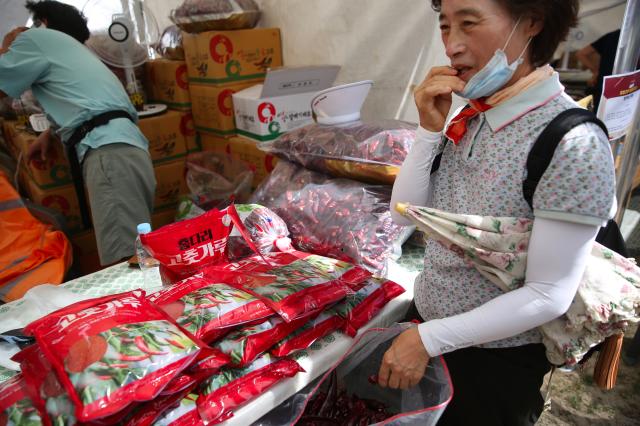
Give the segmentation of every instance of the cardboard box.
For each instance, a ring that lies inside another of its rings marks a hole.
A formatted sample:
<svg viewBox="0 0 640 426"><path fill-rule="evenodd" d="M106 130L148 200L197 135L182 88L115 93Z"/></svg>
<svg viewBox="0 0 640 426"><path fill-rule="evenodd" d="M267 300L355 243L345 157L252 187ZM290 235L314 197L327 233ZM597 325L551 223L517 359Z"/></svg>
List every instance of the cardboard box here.
<svg viewBox="0 0 640 426"><path fill-rule="evenodd" d="M22 172L20 181L23 187L33 201L38 204L59 211L65 218L68 231L72 234L83 230L82 219L81 221L79 203L73 185L67 185L46 189L41 188L37 183L26 174Z"/></svg>
<svg viewBox="0 0 640 426"><path fill-rule="evenodd" d="M93 229L89 230L86 230L74 235L70 238L74 251L74 255L84 255L92 253L97 252L97 245L96 240L95 233Z"/></svg>
<svg viewBox="0 0 640 426"><path fill-rule="evenodd" d="M72 180L69 163L66 158L62 144L57 141L51 141L46 160L42 160L38 157L27 161L27 152L29 147L37 138L36 134L28 132L25 130L15 129L13 135L12 143L17 153L16 158L22 153L22 164L27 165L24 169L31 179L42 189L48 189L71 184Z"/></svg>
<svg viewBox="0 0 640 426"><path fill-rule="evenodd" d="M285 68L268 72L264 84L255 85L233 95L233 102L237 134L259 141L266 141L275 139L286 132L313 122L311 102L316 93L331 86L335 80L340 67L336 66L313 66L309 67Z"/></svg>
<svg viewBox="0 0 640 426"><path fill-rule="evenodd" d="M278 160L277 157L263 151L258 148L258 142L242 137L234 137L230 139L217 138L207 135L202 135L202 141L203 151L210 151L225 155L230 155L234 158L247 162L254 170L254 177L252 187L255 188L270 174Z"/></svg>
<svg viewBox="0 0 640 426"><path fill-rule="evenodd" d="M176 213L176 207L158 211L153 213L151 220L152 229L155 230L161 227L174 222Z"/></svg>
<svg viewBox="0 0 640 426"><path fill-rule="evenodd" d="M4 140L4 144L9 152L14 158L17 157L17 151L13 142L14 136L16 132L17 121L13 120L2 120L2 132Z"/></svg>
<svg viewBox="0 0 640 426"><path fill-rule="evenodd" d="M258 81L264 79L267 69L283 66L280 30L276 28L262 28L256 29L225 31L213 31L195 34L183 32L183 45L190 83L200 83L221 85L239 81Z"/></svg>
<svg viewBox="0 0 640 426"><path fill-rule="evenodd" d="M232 96L237 92L246 89L254 84L243 82L226 86L216 86L193 84L189 87L192 93L192 112L196 130L199 131L227 137L234 136L236 132L234 120L234 108Z"/></svg>
<svg viewBox="0 0 640 426"><path fill-rule="evenodd" d="M180 196L188 193L185 177L185 160L181 159L176 161L159 165L154 168L157 183L154 201L154 211L158 211L176 206Z"/></svg>
<svg viewBox="0 0 640 426"><path fill-rule="evenodd" d="M73 185L66 185L47 189L43 189L25 173L21 173L20 180L21 184L34 202L61 212L65 218L67 227L70 233L74 234L83 230L78 200ZM178 202L180 195L187 194L188 190L185 179L185 160L183 158L176 161L159 165L154 168L155 175L157 183L154 201L154 210L159 211L175 207Z"/></svg>
<svg viewBox="0 0 640 426"><path fill-rule="evenodd" d="M158 59L147 62L145 66L148 102L163 103L173 109L187 111L191 109L191 104L188 79L187 74L187 67L185 61L176 61L164 59Z"/></svg>
<svg viewBox="0 0 640 426"><path fill-rule="evenodd" d="M153 163L156 164L173 161L185 156L187 149L182 127L183 113L170 110L160 115L141 119L138 124L142 132L149 141L149 150Z"/></svg>

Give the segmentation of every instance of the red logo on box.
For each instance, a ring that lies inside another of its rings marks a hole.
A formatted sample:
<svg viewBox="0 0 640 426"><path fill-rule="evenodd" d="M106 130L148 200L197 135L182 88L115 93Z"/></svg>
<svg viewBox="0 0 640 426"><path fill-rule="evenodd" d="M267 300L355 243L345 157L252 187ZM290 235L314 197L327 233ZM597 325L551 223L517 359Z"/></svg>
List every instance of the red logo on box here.
<svg viewBox="0 0 640 426"><path fill-rule="evenodd" d="M213 60L218 63L225 63L229 61L233 52L233 45L229 38L223 35L217 35L211 39L210 44L210 53Z"/></svg>
<svg viewBox="0 0 640 426"><path fill-rule="evenodd" d="M233 113L233 109L232 96L235 92L230 89L226 89L219 94L218 99L218 107L222 114L226 116L231 116Z"/></svg>
<svg viewBox="0 0 640 426"><path fill-rule="evenodd" d="M187 68L186 65L180 65L176 70L176 71L175 75L177 86L184 90L188 90L187 72Z"/></svg>
<svg viewBox="0 0 640 426"><path fill-rule="evenodd" d="M193 117L191 113L190 113L183 115L181 118L180 127L180 131L182 135L187 136L194 136L196 132L195 131L194 123L193 121Z"/></svg>
<svg viewBox="0 0 640 426"><path fill-rule="evenodd" d="M258 107L257 112L260 122L265 123L269 123L275 118L276 114L276 110L275 106L271 103L267 102L262 102Z"/></svg>

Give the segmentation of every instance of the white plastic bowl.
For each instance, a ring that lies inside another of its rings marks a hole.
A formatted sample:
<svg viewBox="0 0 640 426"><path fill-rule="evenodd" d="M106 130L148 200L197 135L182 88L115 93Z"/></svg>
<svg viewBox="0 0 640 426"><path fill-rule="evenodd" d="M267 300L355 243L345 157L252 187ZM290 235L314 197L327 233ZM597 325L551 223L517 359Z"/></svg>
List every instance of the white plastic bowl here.
<svg viewBox="0 0 640 426"><path fill-rule="evenodd" d="M373 84L371 80L364 81L332 87L319 92L315 95L311 102L312 109L319 124L332 125L355 121L360 119L360 111L365 100Z"/></svg>

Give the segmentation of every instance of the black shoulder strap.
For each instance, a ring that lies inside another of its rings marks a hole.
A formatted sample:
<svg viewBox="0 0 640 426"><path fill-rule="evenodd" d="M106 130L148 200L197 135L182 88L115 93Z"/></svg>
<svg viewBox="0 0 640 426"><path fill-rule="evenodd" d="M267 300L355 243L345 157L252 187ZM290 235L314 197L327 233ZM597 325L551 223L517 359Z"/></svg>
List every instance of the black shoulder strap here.
<svg viewBox="0 0 640 426"><path fill-rule="evenodd" d="M608 135L607 127L591 112L582 108L573 108L562 112L551 121L537 138L528 156L526 164L527 172L527 176L523 183L523 195L529 205L533 210L533 197L537 186L544 173L548 167L553 157L555 150L565 134L575 127L583 123L592 122L601 127L604 132Z"/></svg>

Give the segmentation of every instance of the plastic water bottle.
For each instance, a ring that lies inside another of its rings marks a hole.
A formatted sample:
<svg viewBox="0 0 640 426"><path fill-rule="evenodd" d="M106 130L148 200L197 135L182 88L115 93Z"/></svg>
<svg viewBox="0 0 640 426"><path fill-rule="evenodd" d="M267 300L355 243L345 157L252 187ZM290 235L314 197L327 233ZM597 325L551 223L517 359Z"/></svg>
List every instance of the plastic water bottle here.
<svg viewBox="0 0 640 426"><path fill-rule="evenodd" d="M141 242L140 234L141 235L151 232L151 225L148 223L142 223L137 226L137 231L138 235L135 242L138 264L143 274L144 283L146 288L158 287L162 285L161 275L159 269L159 262L149 253Z"/></svg>

